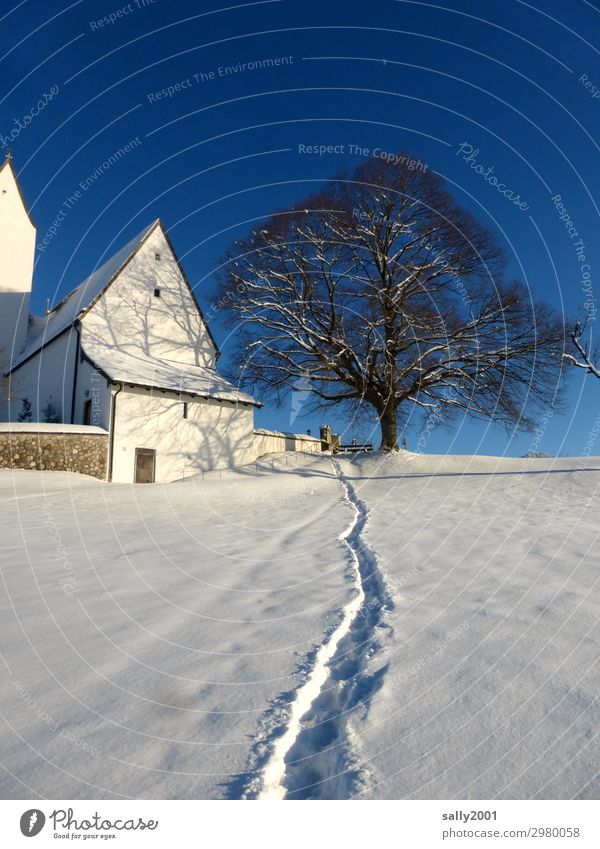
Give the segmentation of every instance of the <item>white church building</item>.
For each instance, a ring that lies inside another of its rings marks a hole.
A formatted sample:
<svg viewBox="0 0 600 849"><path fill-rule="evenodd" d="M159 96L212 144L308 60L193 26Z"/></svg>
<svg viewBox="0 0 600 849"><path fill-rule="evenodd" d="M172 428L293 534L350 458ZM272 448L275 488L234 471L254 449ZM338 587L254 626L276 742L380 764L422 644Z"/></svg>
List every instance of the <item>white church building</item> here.
<svg viewBox="0 0 600 849"><path fill-rule="evenodd" d="M86 279L43 317L29 314L36 231L21 194L10 158L0 167L0 373L2 381L0 422L17 422L25 398L31 405L31 421L42 422L48 418L48 404L66 428L78 425L108 432L107 480L123 482L171 481L204 470L241 465L257 457L253 419L258 402L221 377L216 370L219 351L161 220L154 221Z"/></svg>

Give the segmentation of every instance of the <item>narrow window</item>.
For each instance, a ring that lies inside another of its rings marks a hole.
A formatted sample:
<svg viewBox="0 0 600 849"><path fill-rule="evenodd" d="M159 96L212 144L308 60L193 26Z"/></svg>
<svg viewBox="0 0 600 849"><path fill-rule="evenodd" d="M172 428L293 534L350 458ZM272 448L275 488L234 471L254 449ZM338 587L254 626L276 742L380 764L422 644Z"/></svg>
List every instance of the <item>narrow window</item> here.
<svg viewBox="0 0 600 849"><path fill-rule="evenodd" d="M161 297L161 292L160 288L155 288L154 291L154 297L159 298Z"/></svg>
<svg viewBox="0 0 600 849"><path fill-rule="evenodd" d="M155 255L155 259L158 263L161 259L161 254L158 252L156 252Z"/></svg>
<svg viewBox="0 0 600 849"><path fill-rule="evenodd" d="M188 402L183 402L183 418L186 419L188 418Z"/></svg>
<svg viewBox="0 0 600 849"><path fill-rule="evenodd" d="M90 425L92 416L91 417L92 411L92 400L91 399L84 401L83 420L83 425Z"/></svg>

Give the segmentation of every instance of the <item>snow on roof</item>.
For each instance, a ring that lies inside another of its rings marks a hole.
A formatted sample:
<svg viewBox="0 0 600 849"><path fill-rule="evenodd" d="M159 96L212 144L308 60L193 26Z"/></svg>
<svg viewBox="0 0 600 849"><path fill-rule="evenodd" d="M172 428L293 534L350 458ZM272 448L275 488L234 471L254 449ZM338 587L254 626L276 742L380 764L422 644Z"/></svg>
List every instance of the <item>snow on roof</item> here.
<svg viewBox="0 0 600 849"><path fill-rule="evenodd" d="M53 423L27 422L1 422L0 427L0 433L10 432L13 433L50 433L107 435L108 431L96 426L77 424Z"/></svg>
<svg viewBox="0 0 600 849"><path fill-rule="evenodd" d="M215 370L199 366L130 353L118 348L82 340L82 349L86 358L112 381L144 387L179 392L198 396L261 406L260 402L238 389L218 374Z"/></svg>
<svg viewBox="0 0 600 849"><path fill-rule="evenodd" d="M89 307L116 275L126 264L140 245L160 222L158 218L129 242L74 289L45 317L31 317L27 343L25 349L13 363L11 369L15 368L66 329Z"/></svg>

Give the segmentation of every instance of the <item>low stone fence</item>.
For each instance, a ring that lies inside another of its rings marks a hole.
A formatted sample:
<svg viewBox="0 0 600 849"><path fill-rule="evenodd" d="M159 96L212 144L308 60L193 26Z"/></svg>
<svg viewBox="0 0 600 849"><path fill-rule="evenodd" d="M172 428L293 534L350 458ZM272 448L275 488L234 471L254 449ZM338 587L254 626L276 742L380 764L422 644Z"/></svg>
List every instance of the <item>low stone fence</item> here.
<svg viewBox="0 0 600 849"><path fill-rule="evenodd" d="M0 468L9 469L33 469L77 472L105 480L107 475L108 432L98 427L79 425L32 423L0 423Z"/></svg>
<svg viewBox="0 0 600 849"><path fill-rule="evenodd" d="M321 453L321 443L320 439L307 435L282 432L259 429L254 430L254 452L257 457L272 453L278 453L286 451L293 451L313 453Z"/></svg>

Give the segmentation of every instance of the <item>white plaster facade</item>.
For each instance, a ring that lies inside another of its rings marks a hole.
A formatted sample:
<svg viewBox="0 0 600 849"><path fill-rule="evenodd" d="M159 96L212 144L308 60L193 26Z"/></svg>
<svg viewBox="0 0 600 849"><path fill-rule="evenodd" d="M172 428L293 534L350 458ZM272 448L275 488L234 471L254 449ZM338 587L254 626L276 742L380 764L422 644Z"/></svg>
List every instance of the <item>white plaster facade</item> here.
<svg viewBox="0 0 600 849"><path fill-rule="evenodd" d="M6 417L6 405L7 395L6 382L2 380L2 375L10 363L23 347L27 333L35 241L35 229L22 198L11 160L7 158L0 168L0 237L2 241L0 253L0 290L2 294L2 302L0 310L0 418Z"/></svg>
<svg viewBox="0 0 600 849"><path fill-rule="evenodd" d="M113 480L132 480L136 448L156 450L155 481L170 481L213 469L221 469L248 463L255 458L253 435L253 407L209 399L197 399L135 387L126 387L114 397L116 408L112 474ZM187 404L187 418L183 417L183 403Z"/></svg>
<svg viewBox="0 0 600 849"><path fill-rule="evenodd" d="M160 222L155 222L127 264L98 300L91 307L83 320L83 342L104 344L134 354L214 369L216 364L216 346L200 313L198 307Z"/></svg>
<svg viewBox="0 0 600 849"><path fill-rule="evenodd" d="M0 205L7 201L2 220L0 263L0 346L10 347L2 372L8 389L0 419L16 422L24 397L31 401L33 421L43 421L42 412L51 396L63 423L94 425L109 431L108 478L115 481L132 482L136 479L136 454L153 452L153 480L170 481L205 470L241 465L255 458L253 412L257 402L221 377L216 370L218 349L161 221L156 221L99 268L46 316L27 318L35 234L19 192L12 166L5 164L0 171L0 186L6 186L6 197L0 194Z"/></svg>

